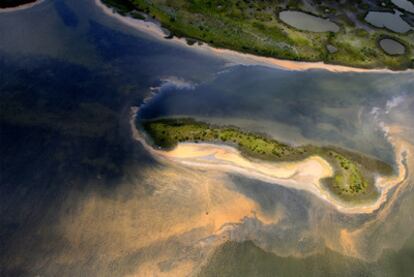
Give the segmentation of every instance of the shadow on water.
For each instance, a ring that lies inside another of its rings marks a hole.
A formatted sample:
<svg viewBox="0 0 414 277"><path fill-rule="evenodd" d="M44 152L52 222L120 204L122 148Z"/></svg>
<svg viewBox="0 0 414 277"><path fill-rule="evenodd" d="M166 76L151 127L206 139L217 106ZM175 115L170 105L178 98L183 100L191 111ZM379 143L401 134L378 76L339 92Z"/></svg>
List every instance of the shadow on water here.
<svg viewBox="0 0 414 277"><path fill-rule="evenodd" d="M151 164L151 160L131 141L129 128L122 125L122 121L128 120L128 114L123 115L122 111L125 105L133 99L124 96L125 91L110 75L94 72L84 67L43 58L38 59L33 57L15 61L4 57L0 59L0 69L2 73L0 79L0 120L1 124L0 141L0 151L2 158L0 180L0 200L1 244L2 261L15 244L40 225L53 223L66 193L71 190L89 191L88 184L99 184L104 191L117 184L122 176L126 165L137 162L143 167ZM28 251L39 244L35 236L28 245Z"/></svg>
<svg viewBox="0 0 414 277"><path fill-rule="evenodd" d="M54 2L55 8L57 12L66 26L75 28L79 25L79 20L75 12L73 12L69 6L62 0L55 0Z"/></svg>
<svg viewBox="0 0 414 277"><path fill-rule="evenodd" d="M61 215L71 211L61 211L69 193L75 191L81 192L80 201L93 191L109 197L125 176L125 169L136 167L143 171L147 167L155 167L155 163L131 137L129 122L129 107L140 104L148 94L150 86L162 77L176 74L195 79L202 79L223 63L203 57L196 59L193 53L177 48L173 49L127 32L111 29L104 25L108 18L91 17L86 25L82 24L85 18L79 18L77 13L91 12L92 2L59 0L52 3L48 1L38 7L32 15L25 12L16 16L6 15L0 19L0 33L2 37L0 45L0 153L2 158L0 180L0 275L25 275L33 256L40 256L45 259L52 258L45 253L65 248L65 241L53 227L61 220ZM23 44L10 30L14 26L31 33L39 31L40 37L27 35ZM47 47L32 47L45 37L52 39ZM40 22L34 30L25 30L30 27L22 17L29 18L35 22ZM66 46L62 47L61 43L54 44L55 39L65 41ZM55 24L60 32L48 32ZM15 263L17 256L22 262ZM59 20L54 20L55 11ZM77 45L86 45L82 50Z"/></svg>

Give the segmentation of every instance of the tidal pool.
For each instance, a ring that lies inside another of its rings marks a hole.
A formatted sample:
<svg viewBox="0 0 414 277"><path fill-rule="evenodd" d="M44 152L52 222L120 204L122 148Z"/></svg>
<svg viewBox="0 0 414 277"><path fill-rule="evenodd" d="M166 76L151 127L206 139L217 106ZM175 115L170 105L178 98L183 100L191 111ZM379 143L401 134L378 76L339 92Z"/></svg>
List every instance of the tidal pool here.
<svg viewBox="0 0 414 277"><path fill-rule="evenodd" d="M393 12L395 13L387 12L370 11L365 18L366 21L375 26L381 28L386 28L394 32L399 33L405 33L409 31L414 29L412 26L411 26L401 17L402 13L398 11Z"/></svg>
<svg viewBox="0 0 414 277"><path fill-rule="evenodd" d="M381 39L379 42L379 43L381 47L387 54L394 55L400 55L404 54L406 50L404 45L403 45L397 41L392 39L387 38L385 39Z"/></svg>
<svg viewBox="0 0 414 277"><path fill-rule="evenodd" d="M316 32L336 32L339 30L339 26L333 22L328 19L323 18L298 11L292 11L286 10L288 11L283 11L279 13L279 18L285 23L297 29L305 31Z"/></svg>
<svg viewBox="0 0 414 277"><path fill-rule="evenodd" d="M391 0L391 2L402 9L403 9L409 12L414 13L414 3L413 3L408 0Z"/></svg>
<svg viewBox="0 0 414 277"><path fill-rule="evenodd" d="M330 44L329 44L327 45L326 46L326 47L330 54L331 53L335 53L339 50L337 48Z"/></svg>

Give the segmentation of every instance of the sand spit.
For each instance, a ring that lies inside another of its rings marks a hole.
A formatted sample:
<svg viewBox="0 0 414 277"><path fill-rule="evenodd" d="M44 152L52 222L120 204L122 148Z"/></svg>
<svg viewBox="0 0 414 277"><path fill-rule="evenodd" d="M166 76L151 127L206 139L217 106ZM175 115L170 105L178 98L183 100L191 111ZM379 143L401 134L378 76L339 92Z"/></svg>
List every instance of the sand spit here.
<svg viewBox="0 0 414 277"><path fill-rule="evenodd" d="M170 151L157 151L156 154L169 160L191 166L205 168L209 168L226 172L234 172L246 176L262 180L268 182L280 184L288 187L310 191L325 198L324 192L320 184L320 179L333 176L333 170L325 160L317 156L313 156L299 162L285 162L275 163L255 161L248 160L242 156L238 150L228 146L202 143L179 143L176 148Z"/></svg>
<svg viewBox="0 0 414 277"><path fill-rule="evenodd" d="M366 69L347 66L328 64L321 62L305 62L295 61L259 56L238 52L233 50L217 48L209 45L205 43L201 44L188 45L185 39L176 37L166 40L165 37L169 34L160 25L154 22L146 21L118 14L99 0L95 0L96 5L106 14L114 18L135 29L145 33L155 39L182 46L197 52L226 59L229 63L229 65L258 65L276 68L296 71L315 70L325 70L333 72L385 73L397 73L403 71L394 71L387 69ZM414 72L412 69L408 69L402 72Z"/></svg>
<svg viewBox="0 0 414 277"><path fill-rule="evenodd" d="M46 0L37 0L37 1L30 3L25 4L14 7L8 8L4 8L0 9L0 14L5 13L7 13L19 11L28 9L40 4Z"/></svg>
<svg viewBox="0 0 414 277"><path fill-rule="evenodd" d="M254 178L269 183L280 185L291 188L308 191L313 194L334 206L339 211L350 214L371 213L379 209L383 203L387 200L390 189L404 182L407 177L407 167L404 163L410 154L410 146L404 141L397 138L391 140L395 149L395 156L398 166L398 175L383 177L378 177L375 184L380 192L380 196L376 201L363 204L354 204L346 203L338 199L322 187L320 182L322 178L333 176L333 169L327 161L318 156L312 156L304 160L297 162L265 162L247 159L241 155L239 151L229 146L215 144L201 143L179 143L172 151L166 151L155 149L146 142L145 135L138 130L135 124L138 108L134 106L131 110L130 123L133 137L143 145L145 149L149 152L158 160L163 163L179 163L191 167L211 169L223 172L240 174L249 178Z"/></svg>

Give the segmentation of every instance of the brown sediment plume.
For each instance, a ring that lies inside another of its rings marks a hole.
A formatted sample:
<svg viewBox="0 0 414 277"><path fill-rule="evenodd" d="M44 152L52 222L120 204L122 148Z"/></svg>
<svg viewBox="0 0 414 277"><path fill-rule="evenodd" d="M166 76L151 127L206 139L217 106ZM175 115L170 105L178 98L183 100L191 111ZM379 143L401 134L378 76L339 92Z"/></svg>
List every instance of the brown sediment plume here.
<svg viewBox="0 0 414 277"><path fill-rule="evenodd" d="M101 229L119 239L118 243L121 249L136 249L148 247L153 244L195 229L206 229L210 235L217 231L226 223L239 223L245 216L252 216L252 211L257 210L254 202L241 194L230 190L218 183L212 184L205 184L206 178L197 172L192 173L176 169L150 169L142 175L158 185L153 195L137 200L133 198L123 200L121 196L106 199L97 194L89 196L87 200L78 208L80 212L74 215L72 220L65 219L66 224L62 227L72 245L82 247L82 243L93 243L102 236ZM116 255L117 249L109 247L106 251L112 255ZM83 232L81 226L92 223L87 233ZM210 191L208 195L203 188L204 184L208 187ZM181 182L174 183L177 179ZM187 177L183 178L184 173Z"/></svg>
<svg viewBox="0 0 414 277"><path fill-rule="evenodd" d="M356 239L354 235L347 229L341 229L339 235L339 246L341 247L340 251L348 256L357 257L361 256L360 255L358 251L358 248L356 244Z"/></svg>
<svg viewBox="0 0 414 277"><path fill-rule="evenodd" d="M317 247L304 254L295 248L297 244L295 239L284 248L276 249L270 247L266 239L260 240L263 235L261 231L266 230L266 225L275 226L279 225L281 229L298 228L294 225L286 225L285 219L289 222L289 213L282 202L279 207L264 211L260 203L237 190L225 171L211 170L174 161L169 157L158 155L158 150L154 149L143 141L143 145L160 161L160 165L130 169L124 183L120 184L108 195L99 193L99 189L88 194L82 193L67 198L65 205L72 207L74 202L79 203L74 210L61 207L64 212L56 228L64 238L66 248L57 254L58 265L70 266L94 259L93 263L98 269L109 270L103 266L111 265L111 269L130 269L119 275L134 276L152 275L159 276L195 276L201 264L208 262L208 258L224 241L251 239L260 247L277 254L298 257L315 253L321 249ZM396 191L378 212L369 216L368 220L356 225L344 223L339 219L329 220L330 215L337 215L336 211L327 205L319 205L309 207L322 207L323 210L311 210L317 216L309 221L309 225L297 237L322 238L327 247L343 254L366 260L366 238L370 236L381 222L387 220L392 206L403 190L407 183L404 178L403 185L396 186ZM389 134L395 138L393 143L402 149L412 151L398 135L391 126ZM243 233L247 219L257 219L259 225ZM202 147L196 156L193 151L183 152L186 158L193 158L210 152ZM321 213L326 215L328 227L321 226ZM142 137L138 130L131 128L135 138L141 141ZM136 108L132 111L131 124L135 125ZM410 159L407 164L412 168L414 162ZM224 157L233 154L226 149ZM350 218L358 215L348 214Z"/></svg>
<svg viewBox="0 0 414 277"><path fill-rule="evenodd" d="M227 60L230 64L253 65L260 65L290 70L301 71L314 69L325 70L333 72L347 72L370 73L393 73L398 72L383 68L373 69L368 69L346 66L330 64L326 64L322 62L304 62L280 59L269 57L258 56L251 54L243 53L227 49L217 48L204 43L201 45L197 44L189 46L184 38L173 38L168 40L164 40L166 33L160 26L159 24L152 22L136 19L118 14L101 2L101 0L95 0L96 5L106 14L117 19L127 25L140 31L145 33L153 38L178 45L198 52L204 54L216 56ZM407 69L402 72L412 72L412 69Z"/></svg>
<svg viewBox="0 0 414 277"><path fill-rule="evenodd" d="M393 205L404 191L407 187L411 185L409 181L414 179L412 172L407 168L414 169L414 159L411 158L414 151L414 146L410 143L405 140L401 135L402 131L402 126L393 125L388 127L388 134L393 145L397 153L405 153L406 156L404 160L406 164L401 163L404 161L400 158L398 163L399 169L399 173L397 177L381 177L378 184L380 187L384 187L387 193L391 188L396 187L395 191L385 203L383 208L379 211L375 219L370 221L365 222L363 226L354 232L355 236L363 232L363 230L375 225L378 220L384 220L388 217L392 210Z"/></svg>
<svg viewBox="0 0 414 277"><path fill-rule="evenodd" d="M227 231L249 217L265 222L274 222L284 215L278 214L278 218L272 218L272 215L263 215L257 203L228 186L229 181L225 175L194 170L179 165L171 167L151 167L140 171L139 175L129 183L122 184L108 197L94 191L82 199L75 210L62 216L57 228L69 247L57 256L57 261L62 265L68 265L82 263L90 257L91 252L104 253L99 259L101 264L111 264L121 261L127 256L137 253L139 265L130 272L131 276L144 276L141 274L162 272L158 276L181 276L190 274L201 261L194 261L194 256L208 255L217 246L228 240ZM175 261L169 270L161 271L160 264L165 261ZM153 185L153 191L149 194L143 193L140 188L146 183ZM68 196L68 203L73 203L70 199L78 199L78 195ZM146 255L139 256L139 252ZM139 185L133 185L136 181Z"/></svg>
<svg viewBox="0 0 414 277"><path fill-rule="evenodd" d="M375 251L367 251L367 241L372 239L372 234L378 234L379 231L385 234L389 233L394 234L399 231L398 224L389 223L393 220L398 222L396 213L404 217L398 210L397 201L401 201L403 194L409 192L414 176L410 169L414 168L414 161L411 156L414 151L414 146L410 142L406 140L402 134L404 128L396 125L387 126L387 133L396 153L406 153L403 164L403 156L396 156L399 169L399 175L391 177L380 177L376 184L383 189L382 194L380 199L381 207L372 212L371 216L356 226L346 228L342 227L338 230L338 234L331 239L327 239L325 242L328 248L341 253L345 255L368 261L376 261L381 255L384 249L388 248L398 250L404 242L404 236L410 235L413 229L408 228L404 233L405 235L398 234L392 239L387 235L388 241L382 241L375 243ZM389 190L394 188L395 189L391 194Z"/></svg>

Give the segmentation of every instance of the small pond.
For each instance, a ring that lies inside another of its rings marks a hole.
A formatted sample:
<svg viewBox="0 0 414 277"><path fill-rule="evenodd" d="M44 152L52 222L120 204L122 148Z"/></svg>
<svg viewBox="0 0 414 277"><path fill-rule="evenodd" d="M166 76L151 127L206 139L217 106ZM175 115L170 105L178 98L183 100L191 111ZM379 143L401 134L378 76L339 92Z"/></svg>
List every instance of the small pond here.
<svg viewBox="0 0 414 277"><path fill-rule="evenodd" d="M365 18L366 21L375 26L380 28L384 28L384 27L394 32L401 33L405 33L409 31L414 29L413 27L412 27L405 21L401 18L402 13L395 11L394 13L390 12L386 12L370 11Z"/></svg>
<svg viewBox="0 0 414 277"><path fill-rule="evenodd" d="M414 13L414 3L413 3L408 0L391 0L392 3L400 8L412 13Z"/></svg>
<svg viewBox="0 0 414 277"><path fill-rule="evenodd" d="M387 54L394 55L401 55L405 53L405 46L398 42L398 41L388 38L384 39L380 39L379 43L381 47Z"/></svg>
<svg viewBox="0 0 414 277"><path fill-rule="evenodd" d="M337 48L330 44L326 45L326 47L328 51L328 52L332 54L337 52L338 50Z"/></svg>
<svg viewBox="0 0 414 277"><path fill-rule="evenodd" d="M333 22L328 19L326 19L316 16L311 15L303 12L297 11L290 11L286 10L288 11L283 11L279 13L279 18L285 23L295 28L303 31L318 32L335 32L339 31L339 26Z"/></svg>

